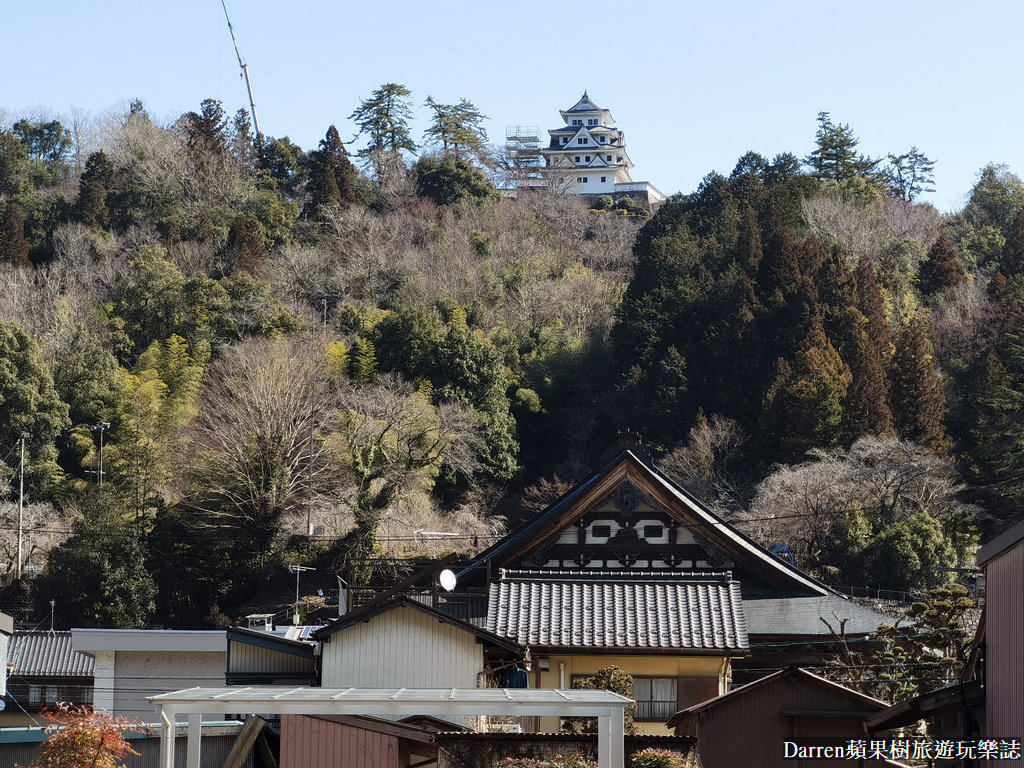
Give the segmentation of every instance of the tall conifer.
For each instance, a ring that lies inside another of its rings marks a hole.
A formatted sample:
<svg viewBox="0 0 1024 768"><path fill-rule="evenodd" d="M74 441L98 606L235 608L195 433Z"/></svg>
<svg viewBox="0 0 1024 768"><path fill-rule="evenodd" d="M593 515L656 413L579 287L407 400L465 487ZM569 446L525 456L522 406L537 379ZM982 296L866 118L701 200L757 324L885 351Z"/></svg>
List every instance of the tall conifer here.
<svg viewBox="0 0 1024 768"><path fill-rule="evenodd" d="M927 336L927 322L925 313L918 313L896 336L895 350L890 365L890 404L895 428L899 437L915 442L938 454L946 454L952 446L943 422L948 409L943 381L931 352L931 346Z"/></svg>

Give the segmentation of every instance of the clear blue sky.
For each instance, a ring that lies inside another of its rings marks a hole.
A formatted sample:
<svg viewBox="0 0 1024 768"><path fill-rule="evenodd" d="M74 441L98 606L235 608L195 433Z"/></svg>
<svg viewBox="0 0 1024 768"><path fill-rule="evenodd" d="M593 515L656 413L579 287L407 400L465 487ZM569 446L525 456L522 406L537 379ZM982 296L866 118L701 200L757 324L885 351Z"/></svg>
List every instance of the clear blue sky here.
<svg viewBox="0 0 1024 768"><path fill-rule="evenodd" d="M626 135L636 179L650 181L667 193L693 191L708 171L730 172L740 154L752 149L769 157L786 150L804 157L813 147L816 114L823 110L855 130L862 151L873 156L904 152L914 145L936 161L934 202L943 212L960 208L978 170L988 162L1003 163L1024 176L1024 93L1022 86L1024 3L1014 1L866 0L858 3L746 0L728 2L554 3L382 0L375 2L228 0L228 11L250 70L264 134L289 137L305 149L314 148L332 122L347 141L355 132L347 117L381 82L401 82L414 92L418 139L428 119L421 103L430 95L445 103L468 97L490 118L487 126L492 142L503 139L506 124L538 125L543 130L561 125L558 110L572 105L586 88L597 105L609 108ZM74 107L101 115L140 97L156 119L169 122L209 97L221 100L229 114L248 103L219 0L98 0L7 4L0 38L5 64L0 110L9 121L39 108L57 117Z"/></svg>

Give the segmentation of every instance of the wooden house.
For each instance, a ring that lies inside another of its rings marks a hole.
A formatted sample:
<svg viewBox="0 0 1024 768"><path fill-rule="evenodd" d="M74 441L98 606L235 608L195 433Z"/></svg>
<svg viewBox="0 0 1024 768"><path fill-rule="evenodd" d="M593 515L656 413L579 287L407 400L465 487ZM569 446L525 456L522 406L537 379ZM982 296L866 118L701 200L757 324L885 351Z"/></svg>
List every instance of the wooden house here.
<svg viewBox="0 0 1024 768"><path fill-rule="evenodd" d="M977 551L977 563L985 572L986 603L983 618L982 640L978 664L985 691L984 709L978 715L983 724L981 730L984 738L1024 740L1024 620L1024 521L1013 527ZM993 759L986 764L994 766L1019 764L1019 759Z"/></svg>
<svg viewBox="0 0 1024 768"><path fill-rule="evenodd" d="M667 723L679 736L696 737L696 747L703 768L732 768L757 765L761 768L785 768L792 765L814 768L838 765L836 758L795 760L798 746L830 746L842 748L850 740L865 740L864 718L887 708L886 703L799 668L788 668L676 713ZM840 759L843 765L887 765L885 760ZM786 756L787 742L792 756Z"/></svg>

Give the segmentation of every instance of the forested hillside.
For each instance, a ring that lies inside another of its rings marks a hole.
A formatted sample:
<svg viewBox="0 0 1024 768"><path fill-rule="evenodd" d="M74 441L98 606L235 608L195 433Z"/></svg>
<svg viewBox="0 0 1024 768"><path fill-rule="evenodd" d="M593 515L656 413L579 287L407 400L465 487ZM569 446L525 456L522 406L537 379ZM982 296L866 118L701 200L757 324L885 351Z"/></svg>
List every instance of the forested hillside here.
<svg viewBox="0 0 1024 768"><path fill-rule="evenodd" d="M983 168L964 210L943 216L918 198L930 185L932 162L916 149L879 161L859 155L853 132L821 114L811 156L746 154L728 176L710 173L695 193L671 198L652 218L629 201L559 196L539 190L503 197L492 183L521 175L524 158L489 149L474 105L427 103L435 119L423 140L408 133L410 92L388 83L355 107L362 149L350 156L333 125L316 148L302 149L286 138L255 136L244 111L229 119L212 99L168 125L156 125L142 105L87 126L23 118L0 127L0 471L4 478L0 559L7 576L5 611L40 616L56 598L61 619L76 626L221 625L268 585L288 585L287 563L314 563L353 582L375 578L368 558L437 554L422 531L448 532L441 549L478 549L599 465L619 429L640 432L661 468L767 546L786 543L802 567L835 584L911 589L944 585L977 541L1013 521L1022 493L1024 378L1024 183L1000 165Z"/></svg>

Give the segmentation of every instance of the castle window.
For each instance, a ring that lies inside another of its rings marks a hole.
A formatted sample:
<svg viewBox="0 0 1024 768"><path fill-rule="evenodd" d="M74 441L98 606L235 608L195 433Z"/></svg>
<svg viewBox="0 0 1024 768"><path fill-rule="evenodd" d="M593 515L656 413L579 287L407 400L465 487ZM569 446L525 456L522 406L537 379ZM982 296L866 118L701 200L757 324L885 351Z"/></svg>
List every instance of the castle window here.
<svg viewBox="0 0 1024 768"><path fill-rule="evenodd" d="M591 531L591 535L596 538L607 538L611 536L611 525L594 525Z"/></svg>
<svg viewBox="0 0 1024 768"><path fill-rule="evenodd" d="M607 156L607 161L610 162L613 160L613 157L610 155Z"/></svg>
<svg viewBox="0 0 1024 768"><path fill-rule="evenodd" d="M577 177L577 183L583 183L584 180L583 177Z"/></svg>
<svg viewBox="0 0 1024 768"><path fill-rule="evenodd" d="M578 139L578 144L584 145L589 143L587 138L582 137Z"/></svg>
<svg viewBox="0 0 1024 768"><path fill-rule="evenodd" d="M563 137L561 140L561 142L562 144L566 144L568 140L568 138L567 137Z"/></svg>
<svg viewBox="0 0 1024 768"><path fill-rule="evenodd" d="M591 156L585 156L585 162L589 163L591 160Z"/></svg>
<svg viewBox="0 0 1024 768"><path fill-rule="evenodd" d="M582 182L584 184L588 182L588 177L583 177Z"/></svg>
<svg viewBox="0 0 1024 768"><path fill-rule="evenodd" d="M603 143L605 143L606 139L605 135L600 137L600 142Z"/></svg>
<svg viewBox="0 0 1024 768"><path fill-rule="evenodd" d="M579 156L575 156L573 160L577 163L581 162L581 157Z"/></svg>
<svg viewBox="0 0 1024 768"><path fill-rule="evenodd" d="M601 178L601 182L604 183L606 182L606 177L602 176Z"/></svg>
<svg viewBox="0 0 1024 768"><path fill-rule="evenodd" d="M598 124L598 120L593 118L592 119L588 119L588 125L589 125L593 126Z"/></svg>
<svg viewBox="0 0 1024 768"><path fill-rule="evenodd" d="M572 121L572 125L577 126L581 126L582 124L582 120L580 119L573 119Z"/></svg>
<svg viewBox="0 0 1024 768"><path fill-rule="evenodd" d="M643 535L645 539L652 538L658 538L662 536L664 531L663 527L659 525L645 525L643 528Z"/></svg>

